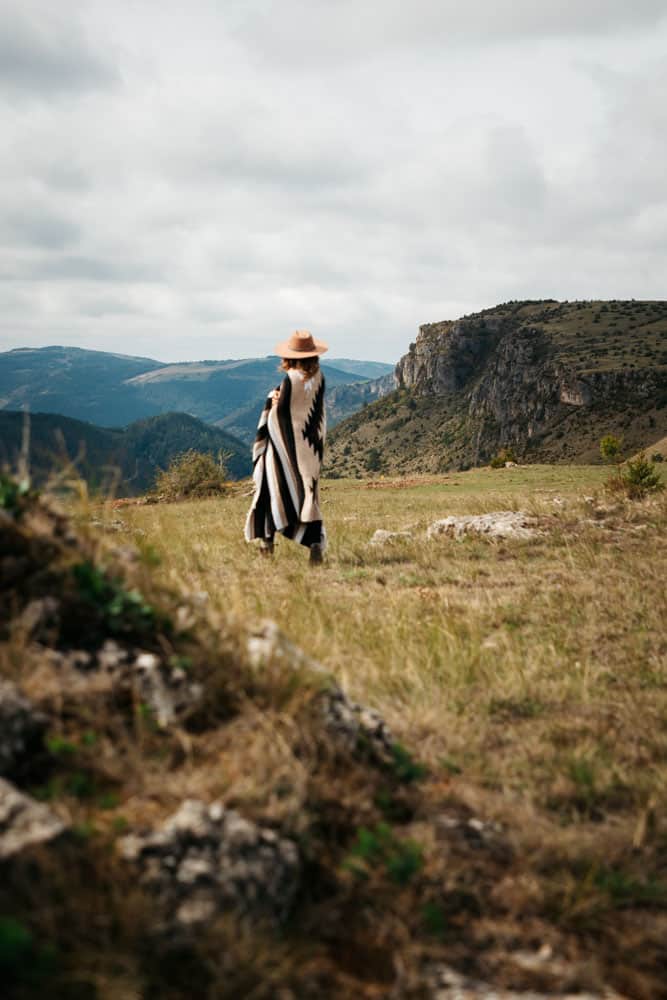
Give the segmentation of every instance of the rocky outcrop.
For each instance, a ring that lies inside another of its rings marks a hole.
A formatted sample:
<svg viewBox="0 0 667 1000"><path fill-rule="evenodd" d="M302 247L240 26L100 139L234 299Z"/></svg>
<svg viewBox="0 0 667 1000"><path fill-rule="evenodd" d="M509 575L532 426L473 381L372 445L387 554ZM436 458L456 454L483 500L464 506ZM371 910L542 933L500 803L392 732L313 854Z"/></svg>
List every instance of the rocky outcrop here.
<svg viewBox="0 0 667 1000"><path fill-rule="evenodd" d="M62 820L48 807L35 801L21 792L8 782L0 778L0 861L4 861L30 847L52 841L62 834L66 827Z"/></svg>
<svg viewBox="0 0 667 1000"><path fill-rule="evenodd" d="M429 1000L626 1000L614 991L605 989L603 993L580 992L579 990L553 991L546 992L531 990L514 990L495 986L464 975L448 966L442 965L430 969L428 974L429 982Z"/></svg>
<svg viewBox="0 0 667 1000"><path fill-rule="evenodd" d="M422 395L453 393L464 387L480 368L485 359L495 346L502 335L503 325L501 318L491 317L474 321L465 319L421 325L416 342L410 345L410 350L398 363L395 370L395 380L398 388L412 388Z"/></svg>
<svg viewBox="0 0 667 1000"><path fill-rule="evenodd" d="M281 632L275 622L265 620L248 637L247 650L250 661L256 669L271 662L295 671L302 670L311 675L321 675L323 684L316 698L321 716L322 724L329 737L343 749L352 752L359 748L378 765L391 765L395 760L395 742L389 728L381 715L372 709L354 702L335 682L321 664L306 655Z"/></svg>
<svg viewBox="0 0 667 1000"><path fill-rule="evenodd" d="M95 654L85 650L46 650L40 654L40 695L45 706L64 697L76 701L86 701L96 697L103 698L125 694L131 696L144 705L160 728L164 728L181 719L197 706L202 696L202 686L191 680L181 666L169 664L155 653L135 648L108 638Z"/></svg>
<svg viewBox="0 0 667 1000"><path fill-rule="evenodd" d="M447 536L459 539L467 535L480 535L495 539L530 539L539 534L536 519L521 511L500 511L482 515L450 516L432 523L427 530L427 539L432 540L440 536Z"/></svg>
<svg viewBox="0 0 667 1000"><path fill-rule="evenodd" d="M662 408L667 397L667 372L659 363L635 365L635 355L624 353L634 338L643 355L644 343L632 325L624 337L621 324L628 321L623 312L609 329L591 325L591 316L582 312L576 303L514 303L457 320L423 325L415 341L395 369L397 388L409 390L415 397L455 398L455 409L465 423L461 436L469 464L482 464L502 447L511 446L522 454L547 434L556 433L575 410L605 412L604 422L613 414ZM660 335L647 330L645 342Z"/></svg>
<svg viewBox="0 0 667 1000"><path fill-rule="evenodd" d="M12 774L16 770L38 749L47 721L45 717L35 709L29 700L22 695L13 683L0 679L0 775Z"/></svg>
<svg viewBox="0 0 667 1000"><path fill-rule="evenodd" d="M187 929L199 927L226 912L233 911L236 915L280 921L288 914L299 884L300 870L299 854L294 842L278 835L273 829L253 823L219 803L209 805L197 800L185 800L174 815L154 831L144 835L133 834L123 838L120 847L123 858L137 869L141 883L156 895L169 929Z"/></svg>
<svg viewBox="0 0 667 1000"><path fill-rule="evenodd" d="M330 427L369 404L393 391L395 387L395 376L390 373L379 378L357 383L352 383L348 385L336 386L327 392L327 420Z"/></svg>

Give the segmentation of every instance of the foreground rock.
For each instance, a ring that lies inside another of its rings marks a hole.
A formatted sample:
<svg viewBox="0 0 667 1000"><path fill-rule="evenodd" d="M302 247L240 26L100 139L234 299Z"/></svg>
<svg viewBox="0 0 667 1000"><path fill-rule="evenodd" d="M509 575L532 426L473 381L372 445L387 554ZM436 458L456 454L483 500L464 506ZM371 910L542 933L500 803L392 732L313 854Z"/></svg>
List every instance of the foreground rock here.
<svg viewBox="0 0 667 1000"><path fill-rule="evenodd" d="M0 775L7 775L13 773L39 745L46 725L46 720L20 692L14 684L0 679Z"/></svg>
<svg viewBox="0 0 667 1000"><path fill-rule="evenodd" d="M443 965L433 968L430 972L430 985L429 1000L626 1000L615 992L610 990L599 993L562 991L545 993L531 990L521 991L496 987L490 984L474 980L462 975L451 968Z"/></svg>
<svg viewBox="0 0 667 1000"><path fill-rule="evenodd" d="M0 778L0 862L30 847L52 841L65 831L65 824L48 808L25 795L8 782Z"/></svg>
<svg viewBox="0 0 667 1000"><path fill-rule="evenodd" d="M317 696L321 711L323 725L329 736L349 752L361 747L372 760L381 765L394 763L395 759L395 740L384 719L374 710L352 701L336 683L321 664L306 655L282 633L274 621L265 621L258 626L248 638L247 649L250 662L257 669L271 662L322 677L322 689Z"/></svg>
<svg viewBox="0 0 667 1000"><path fill-rule="evenodd" d="M37 685L44 702L59 701L63 696L80 702L95 697L106 697L124 692L133 693L138 701L146 705L160 728L165 728L181 719L200 702L203 692L200 684L192 681L181 667L169 665L157 654L126 646L113 639L107 639L96 653L80 650L61 651L49 648L40 652L41 668Z"/></svg>
<svg viewBox="0 0 667 1000"><path fill-rule="evenodd" d="M186 800L174 815L155 831L146 835L128 835L121 843L122 856L138 868L141 883L155 893L166 915L168 929L187 929L201 925L226 912L274 921L281 921L289 911L299 884L300 866L298 850L292 841L281 837L273 830L253 823L217 802L209 806L199 800Z"/></svg>
<svg viewBox="0 0 667 1000"><path fill-rule="evenodd" d="M509 539L529 539L538 536L537 520L524 512L518 511L501 511L480 515L450 516L435 522L427 528L427 538L431 540L443 535L459 539L467 535L482 535L490 538Z"/></svg>

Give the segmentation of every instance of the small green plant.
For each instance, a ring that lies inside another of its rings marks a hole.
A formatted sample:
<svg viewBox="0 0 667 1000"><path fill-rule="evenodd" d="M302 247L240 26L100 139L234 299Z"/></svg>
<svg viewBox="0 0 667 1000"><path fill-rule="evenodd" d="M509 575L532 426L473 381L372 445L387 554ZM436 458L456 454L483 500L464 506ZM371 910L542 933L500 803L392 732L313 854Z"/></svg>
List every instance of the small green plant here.
<svg viewBox="0 0 667 1000"><path fill-rule="evenodd" d="M411 783L426 777L427 770L425 766L414 759L410 753L400 743L394 743L391 750L393 759L393 763L392 768L399 781L406 783Z"/></svg>
<svg viewBox="0 0 667 1000"><path fill-rule="evenodd" d="M387 823L379 823L372 829L361 827L357 833L357 840L344 864L347 869L359 877L368 877L372 871L384 870L391 880L400 885L406 885L423 867L423 859L421 847L413 840L399 840Z"/></svg>
<svg viewBox="0 0 667 1000"><path fill-rule="evenodd" d="M9 997L16 986L21 988L21 997L29 994L23 991L31 990L30 995L46 995L50 990L43 990L55 968L56 953L51 946L41 947L36 944L33 934L23 923L12 917L0 917L0 982L3 988L2 995Z"/></svg>
<svg viewBox="0 0 667 1000"><path fill-rule="evenodd" d="M427 902L422 909L422 918L424 927L427 933L435 937L441 938L445 935L447 928L447 920L446 915L442 906L433 902Z"/></svg>
<svg viewBox="0 0 667 1000"><path fill-rule="evenodd" d="M96 608L101 615L105 624L112 633L145 631L156 623L157 615L155 610L136 589L127 590L117 581L111 578L89 559L74 566L72 572L81 597Z"/></svg>
<svg viewBox="0 0 667 1000"><path fill-rule="evenodd" d="M30 493L30 484L27 479L19 480L0 472L0 508L15 516L19 516L22 508L22 502Z"/></svg>
<svg viewBox="0 0 667 1000"><path fill-rule="evenodd" d="M651 456L651 461L654 463L660 463L664 461L664 455L660 452L654 452Z"/></svg>
<svg viewBox="0 0 667 1000"><path fill-rule="evenodd" d="M226 460L229 456L220 452L216 459L213 455L191 449L173 458L167 469L159 473L155 485L155 491L162 498L169 500L203 497L220 494L225 491L227 476Z"/></svg>

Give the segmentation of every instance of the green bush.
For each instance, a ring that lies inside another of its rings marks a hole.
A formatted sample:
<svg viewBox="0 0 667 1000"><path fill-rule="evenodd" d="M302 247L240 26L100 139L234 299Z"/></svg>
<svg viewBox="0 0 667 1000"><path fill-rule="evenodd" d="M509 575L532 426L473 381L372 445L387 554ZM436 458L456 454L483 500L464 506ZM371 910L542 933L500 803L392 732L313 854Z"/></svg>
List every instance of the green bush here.
<svg viewBox="0 0 667 1000"><path fill-rule="evenodd" d="M380 451L376 447L371 447L365 457L364 464L366 471L371 472L379 472L383 467L383 463Z"/></svg>
<svg viewBox="0 0 667 1000"><path fill-rule="evenodd" d="M216 460L213 455L191 449L172 459L166 471L159 472L155 485L155 491L162 499L171 500L209 496L222 493L226 489L227 471L225 463L226 456L220 452Z"/></svg>
<svg viewBox="0 0 667 1000"><path fill-rule="evenodd" d="M505 467L506 462L516 462L517 460L514 450L510 447L500 448L498 453L491 459L490 466L495 469Z"/></svg>
<svg viewBox="0 0 667 1000"><path fill-rule="evenodd" d="M414 840L400 840L386 823L379 823L373 829L359 828L357 832L357 840L343 865L357 877L366 878L374 871L384 871L392 881L400 885L406 885L423 868L423 855L421 847Z"/></svg>
<svg viewBox="0 0 667 1000"><path fill-rule="evenodd" d="M604 461L610 463L614 463L620 460L622 452L622 439L612 434L608 434L601 439L600 444L600 454Z"/></svg>
<svg viewBox="0 0 667 1000"><path fill-rule="evenodd" d="M627 462L624 468L618 468L616 472L607 483L607 487L613 492L624 493L629 499L642 499L648 495L662 491L665 485L659 473L655 468L653 463L648 460L642 451L636 458Z"/></svg>
<svg viewBox="0 0 667 1000"><path fill-rule="evenodd" d="M651 461L654 463L660 463L664 461L664 455L660 452L654 452L651 457Z"/></svg>

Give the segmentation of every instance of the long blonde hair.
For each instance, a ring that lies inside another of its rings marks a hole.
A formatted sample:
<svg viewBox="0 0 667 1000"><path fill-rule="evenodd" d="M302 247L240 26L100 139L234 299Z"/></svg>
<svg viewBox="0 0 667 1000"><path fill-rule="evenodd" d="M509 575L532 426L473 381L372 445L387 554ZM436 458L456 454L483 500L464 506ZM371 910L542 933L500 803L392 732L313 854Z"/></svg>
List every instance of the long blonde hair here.
<svg viewBox="0 0 667 1000"><path fill-rule="evenodd" d="M287 372L291 369L297 369L303 372L306 380L312 379L320 368L318 356L313 356L300 359L282 358L279 370Z"/></svg>

